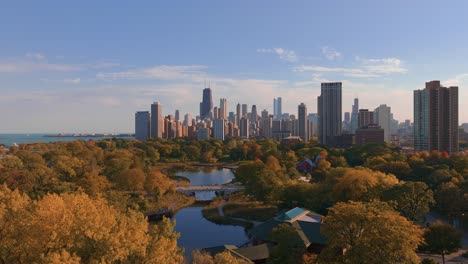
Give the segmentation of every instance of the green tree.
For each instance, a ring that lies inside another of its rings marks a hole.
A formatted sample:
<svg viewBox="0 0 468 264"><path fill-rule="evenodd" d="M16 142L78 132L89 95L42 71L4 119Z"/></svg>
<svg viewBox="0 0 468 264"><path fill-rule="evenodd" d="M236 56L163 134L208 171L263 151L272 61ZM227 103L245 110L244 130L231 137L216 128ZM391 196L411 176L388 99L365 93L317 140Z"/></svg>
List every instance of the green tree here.
<svg viewBox="0 0 468 264"><path fill-rule="evenodd" d="M421 247L422 250L430 252L434 254L438 254L442 256L443 263L445 264L445 255L447 255L455 252L462 247L461 243L462 233L457 231L454 227L448 225L441 222L437 222L430 225L424 234L424 242Z"/></svg>
<svg viewBox="0 0 468 264"><path fill-rule="evenodd" d="M300 263L304 254L306 253L306 248L303 241L297 232L295 228L288 224L282 224L272 230L271 236L271 240L275 242L275 246L272 248L271 253L268 259L268 263L273 264L291 264Z"/></svg>
<svg viewBox="0 0 468 264"><path fill-rule="evenodd" d="M391 200L396 201L397 209L407 218L412 221L422 221L425 219L425 215L429 212L430 206L434 204L433 193L425 183L421 182L405 182L394 186L390 189L384 193L384 200Z"/></svg>

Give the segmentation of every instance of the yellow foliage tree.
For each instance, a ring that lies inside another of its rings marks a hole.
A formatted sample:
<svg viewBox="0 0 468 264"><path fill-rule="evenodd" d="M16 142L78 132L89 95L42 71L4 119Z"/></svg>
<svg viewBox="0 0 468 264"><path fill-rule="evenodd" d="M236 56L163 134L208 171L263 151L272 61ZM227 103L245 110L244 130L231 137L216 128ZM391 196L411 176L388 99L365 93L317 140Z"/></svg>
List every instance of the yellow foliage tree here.
<svg viewBox="0 0 468 264"><path fill-rule="evenodd" d="M329 214L323 220L321 231L328 239L328 245L321 253L319 257L320 263L361 263L365 264L369 263L421 263L415 252L418 247L423 241L422 235L423 231L417 226L390 208L386 203L374 200L368 203L358 202L338 203L329 209Z"/></svg>
<svg viewBox="0 0 468 264"><path fill-rule="evenodd" d="M12 191L4 184L0 189L0 237L0 258L3 263L25 263L44 262L57 263L61 262L74 263L80 261L84 263L104 263L123 262L142 263L180 263L182 259L182 252L177 246L177 234L173 232L173 225L166 219L156 228L148 231L148 222L141 213L129 210L124 213L107 204L104 199L93 199L85 194L49 194L37 201L32 201L25 195L16 190ZM157 262L153 259L162 260Z"/></svg>
<svg viewBox="0 0 468 264"><path fill-rule="evenodd" d="M368 201L375 198L379 198L383 191L397 184L398 184L398 179L393 175L375 171L364 168L353 168L351 169L345 169L343 175L336 178L336 183L333 187L333 195L335 200L342 201L354 200L355 201Z"/></svg>

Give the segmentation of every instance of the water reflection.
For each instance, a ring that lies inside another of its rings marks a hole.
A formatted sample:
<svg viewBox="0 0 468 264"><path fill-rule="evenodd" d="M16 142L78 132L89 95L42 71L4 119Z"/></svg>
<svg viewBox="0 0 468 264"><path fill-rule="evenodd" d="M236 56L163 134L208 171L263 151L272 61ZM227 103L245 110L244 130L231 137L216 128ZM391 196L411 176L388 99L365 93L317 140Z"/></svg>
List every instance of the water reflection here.
<svg viewBox="0 0 468 264"><path fill-rule="evenodd" d="M187 178L191 181L190 185L194 186L207 185L218 185L230 182L234 177L234 175L230 169L224 169L226 168L221 169L214 167L202 167L197 171L191 171L177 172L175 176L182 176Z"/></svg>
<svg viewBox="0 0 468 264"><path fill-rule="evenodd" d="M192 250L228 244L230 244L238 246L246 242L248 238L243 227L236 226L218 225L210 222L203 217L201 212L203 207L190 207L181 210L175 214L174 218L176 221L176 225L175 230L181 234L181 236L178 241L178 245L185 248L185 255L190 256Z"/></svg>

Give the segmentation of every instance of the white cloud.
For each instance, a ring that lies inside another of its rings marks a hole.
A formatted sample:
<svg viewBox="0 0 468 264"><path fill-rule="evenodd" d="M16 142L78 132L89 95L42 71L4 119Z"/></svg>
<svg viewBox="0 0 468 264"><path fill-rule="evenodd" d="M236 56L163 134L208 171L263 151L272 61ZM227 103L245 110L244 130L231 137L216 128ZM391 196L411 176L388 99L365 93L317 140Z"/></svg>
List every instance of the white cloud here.
<svg viewBox="0 0 468 264"><path fill-rule="evenodd" d="M325 46L321 48L322 53L327 59L332 61L338 59L342 57L342 54L333 48L326 46Z"/></svg>
<svg viewBox="0 0 468 264"><path fill-rule="evenodd" d="M277 55L280 59L285 61L292 62L298 61L298 57L295 51L289 50L282 48L260 48L262 49L257 49L257 52L260 53L273 53Z"/></svg>
<svg viewBox="0 0 468 264"><path fill-rule="evenodd" d="M74 84L78 84L82 81L81 80L80 78L73 78L71 79L62 79L58 80L48 79L42 79L42 81L49 83L59 83Z"/></svg>
<svg viewBox="0 0 468 264"><path fill-rule="evenodd" d="M442 81L442 85L447 86L460 86L464 84L467 79L468 81L468 73L463 73L465 74L461 74L457 75L454 77L444 81L443 83Z"/></svg>
<svg viewBox="0 0 468 264"><path fill-rule="evenodd" d="M407 69L402 66L403 63L400 59L396 58L371 59L364 59L356 58L362 63L364 68L369 72L378 74L401 73L406 73Z"/></svg>
<svg viewBox="0 0 468 264"><path fill-rule="evenodd" d="M42 60L46 58L45 55L44 55L40 53L27 53L26 56L26 58L40 60Z"/></svg>
<svg viewBox="0 0 468 264"><path fill-rule="evenodd" d="M406 73L407 69L403 67L401 60L396 58L370 59L363 59L357 58L358 64L357 66L348 68L338 67L326 67L311 65L313 66L304 65L293 68L293 71L298 72L307 72L305 71L324 73L339 73L346 77L361 78L373 78L396 73Z"/></svg>
<svg viewBox="0 0 468 264"><path fill-rule="evenodd" d="M200 70L208 68L206 66L200 65L178 66L168 66L164 65L162 66L158 66L152 67L119 72L97 73L97 78L105 80L132 79L148 79L169 80L192 79L196 78L197 79L202 78L206 74Z"/></svg>
<svg viewBox="0 0 468 264"><path fill-rule="evenodd" d="M112 68L120 66L121 65L117 63L105 62L101 62L97 63L93 65L91 65L91 68L96 69L103 69Z"/></svg>

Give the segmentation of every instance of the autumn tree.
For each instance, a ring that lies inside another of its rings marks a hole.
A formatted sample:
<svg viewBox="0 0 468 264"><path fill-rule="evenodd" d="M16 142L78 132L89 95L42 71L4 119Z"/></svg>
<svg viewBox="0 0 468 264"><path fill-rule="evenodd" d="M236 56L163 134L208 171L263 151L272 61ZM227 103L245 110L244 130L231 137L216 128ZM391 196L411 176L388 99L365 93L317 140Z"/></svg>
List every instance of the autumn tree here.
<svg viewBox="0 0 468 264"><path fill-rule="evenodd" d="M368 201L375 198L379 198L384 190L388 189L398 183L398 181L395 176L376 171L372 171L365 168L351 168L347 169L335 169L335 171L339 173L336 177L332 172L330 177L335 177L336 182L333 186L333 196L336 201L346 201L350 200L357 201Z"/></svg>
<svg viewBox="0 0 468 264"><path fill-rule="evenodd" d="M193 251L192 254L192 264L248 264L252 263L252 262L242 258L238 256L234 256L233 254L228 251L226 251L216 254L214 257L209 254L210 253L198 251Z"/></svg>
<svg viewBox="0 0 468 264"><path fill-rule="evenodd" d="M448 225L441 222L437 222L430 225L424 234L424 242L421 246L421 250L431 252L429 253L438 254L442 256L443 263L445 264L445 255L447 255L455 252L462 247L461 243L462 233L457 231L454 227Z"/></svg>
<svg viewBox="0 0 468 264"><path fill-rule="evenodd" d="M320 253L320 263L419 263L419 258L415 252L419 244L422 243L422 230L404 217L393 211L391 207L384 202L374 200L368 203L356 202L338 203L329 209L329 214L323 220L321 231L327 238L327 247Z"/></svg>
<svg viewBox="0 0 468 264"><path fill-rule="evenodd" d="M214 264L214 261L212 256L208 253L204 251L195 250L191 252L192 256L192 264Z"/></svg>
<svg viewBox="0 0 468 264"><path fill-rule="evenodd" d="M180 263L182 259L181 251L177 246L177 239L178 235L173 232L173 224L165 220L157 227L148 232L148 222L141 213L130 210L122 212L109 205L101 198L93 199L85 194L49 194L37 201L31 201L25 194L21 194L18 190L12 191L4 185L0 187L0 237L0 260L4 263L64 263L102 263L124 262L140 263ZM152 259L163 260L162 262L157 262Z"/></svg>
<svg viewBox="0 0 468 264"><path fill-rule="evenodd" d="M136 168L131 169L127 170L120 175L118 177L118 183L121 189L125 190L129 190L135 193L139 191L143 190L144 184L145 184L146 176L144 172L140 169Z"/></svg>
<svg viewBox="0 0 468 264"><path fill-rule="evenodd" d="M147 193L150 193L158 197L165 194L165 193L174 189L175 182L174 181L169 179L166 175L161 172L157 170L153 170L148 173L148 174L145 181L144 188Z"/></svg>

